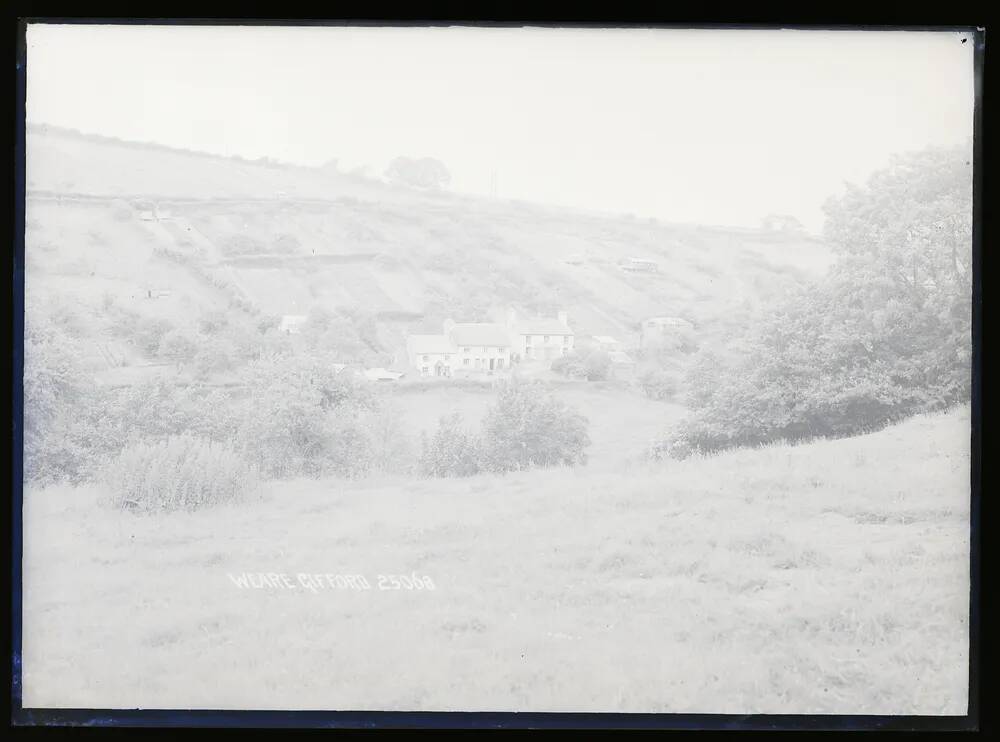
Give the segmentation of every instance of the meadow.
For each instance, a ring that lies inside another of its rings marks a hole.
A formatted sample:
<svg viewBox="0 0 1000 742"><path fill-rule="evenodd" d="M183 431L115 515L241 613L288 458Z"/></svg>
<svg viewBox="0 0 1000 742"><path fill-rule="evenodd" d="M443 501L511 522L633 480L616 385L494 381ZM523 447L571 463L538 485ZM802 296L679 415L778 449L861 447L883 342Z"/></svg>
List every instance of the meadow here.
<svg viewBox="0 0 1000 742"><path fill-rule="evenodd" d="M590 466L448 480L393 479L272 482L259 502L151 517L109 510L99 487L28 489L24 501L23 706L27 707L214 708L904 714L963 714L966 710L969 585L969 416L968 407L914 418L871 435L792 446L782 445L654 464L596 457ZM338 581L299 575L363 575L369 588L338 587ZM239 587L245 573L273 575L271 587Z"/></svg>

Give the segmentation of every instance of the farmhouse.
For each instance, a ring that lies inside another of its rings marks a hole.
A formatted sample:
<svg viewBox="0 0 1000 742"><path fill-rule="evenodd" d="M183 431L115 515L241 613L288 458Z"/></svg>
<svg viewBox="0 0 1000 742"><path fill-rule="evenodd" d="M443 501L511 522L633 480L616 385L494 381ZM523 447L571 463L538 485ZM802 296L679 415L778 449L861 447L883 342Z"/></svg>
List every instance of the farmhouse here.
<svg viewBox="0 0 1000 742"><path fill-rule="evenodd" d="M551 360L569 353L573 350L575 333L568 325L568 313L560 310L554 318L519 319L515 311L510 309L507 316L507 326L514 343L514 360Z"/></svg>
<svg viewBox="0 0 1000 742"><path fill-rule="evenodd" d="M660 345L676 343L683 334L693 330L693 325L685 319L674 317L656 317L647 319L642 322L640 333L640 348L647 348Z"/></svg>
<svg viewBox="0 0 1000 742"><path fill-rule="evenodd" d="M419 369L421 376L452 377L456 371L481 372L490 373L507 369L511 366L512 348L512 338L507 326L495 323L456 323L449 319L444 322L442 335L410 335L407 339L407 354L410 366Z"/></svg>

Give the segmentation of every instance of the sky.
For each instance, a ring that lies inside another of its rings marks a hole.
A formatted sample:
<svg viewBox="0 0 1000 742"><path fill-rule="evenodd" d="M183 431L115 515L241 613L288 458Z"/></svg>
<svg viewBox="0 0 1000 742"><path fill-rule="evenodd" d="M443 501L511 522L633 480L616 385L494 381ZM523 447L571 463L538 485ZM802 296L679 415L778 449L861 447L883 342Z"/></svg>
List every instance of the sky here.
<svg viewBox="0 0 1000 742"><path fill-rule="evenodd" d="M961 32L400 27L101 26L32 24L27 35L27 121L75 128L86 132L218 153L312 165L336 158L344 169L366 166L377 176L395 156L436 157L449 167L454 191L487 194L495 170L499 196L599 211L651 216L677 222L753 227L768 213L794 214L813 232L822 228L822 202L849 182L861 183L894 153L965 142L971 137L974 98L973 39Z"/></svg>

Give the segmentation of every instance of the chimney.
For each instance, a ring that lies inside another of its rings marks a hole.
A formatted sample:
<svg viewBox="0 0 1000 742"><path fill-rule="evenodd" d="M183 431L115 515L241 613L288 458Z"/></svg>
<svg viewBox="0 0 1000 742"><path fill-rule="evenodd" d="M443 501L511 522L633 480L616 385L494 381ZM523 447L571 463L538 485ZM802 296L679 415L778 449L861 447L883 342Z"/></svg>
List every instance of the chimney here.
<svg viewBox="0 0 1000 742"><path fill-rule="evenodd" d="M508 329L512 329L516 324L517 318L516 311L513 307L509 307L507 312L506 324Z"/></svg>
<svg viewBox="0 0 1000 742"><path fill-rule="evenodd" d="M451 331L455 324L455 323L452 319L448 318L449 319L444 320L443 327L443 333L445 336L449 336Z"/></svg>
<svg viewBox="0 0 1000 742"><path fill-rule="evenodd" d="M560 310L557 315L558 320L560 323L568 326L568 313L564 310Z"/></svg>

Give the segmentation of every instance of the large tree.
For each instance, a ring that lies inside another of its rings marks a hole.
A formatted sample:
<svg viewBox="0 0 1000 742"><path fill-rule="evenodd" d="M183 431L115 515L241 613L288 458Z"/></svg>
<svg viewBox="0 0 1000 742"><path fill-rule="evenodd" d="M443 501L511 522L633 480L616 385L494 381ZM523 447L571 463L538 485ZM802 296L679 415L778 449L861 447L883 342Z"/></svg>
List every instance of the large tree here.
<svg viewBox="0 0 1000 742"><path fill-rule="evenodd" d="M439 189L447 187L451 179L450 173L445 165L437 159L428 157L421 158L397 157L390 164L385 173L385 177L390 181L409 186L426 189Z"/></svg>
<svg viewBox="0 0 1000 742"><path fill-rule="evenodd" d="M692 379L691 414L676 439L679 450L716 448L819 435L848 435L871 429L908 414L942 407L969 400L971 365L971 277L972 175L971 154L967 146L946 149L936 148L894 158L888 167L875 173L864 187L849 186L844 194L826 202L825 236L836 253L837 261L823 280L783 302L748 334L738 361L725 367L703 362Z"/></svg>

